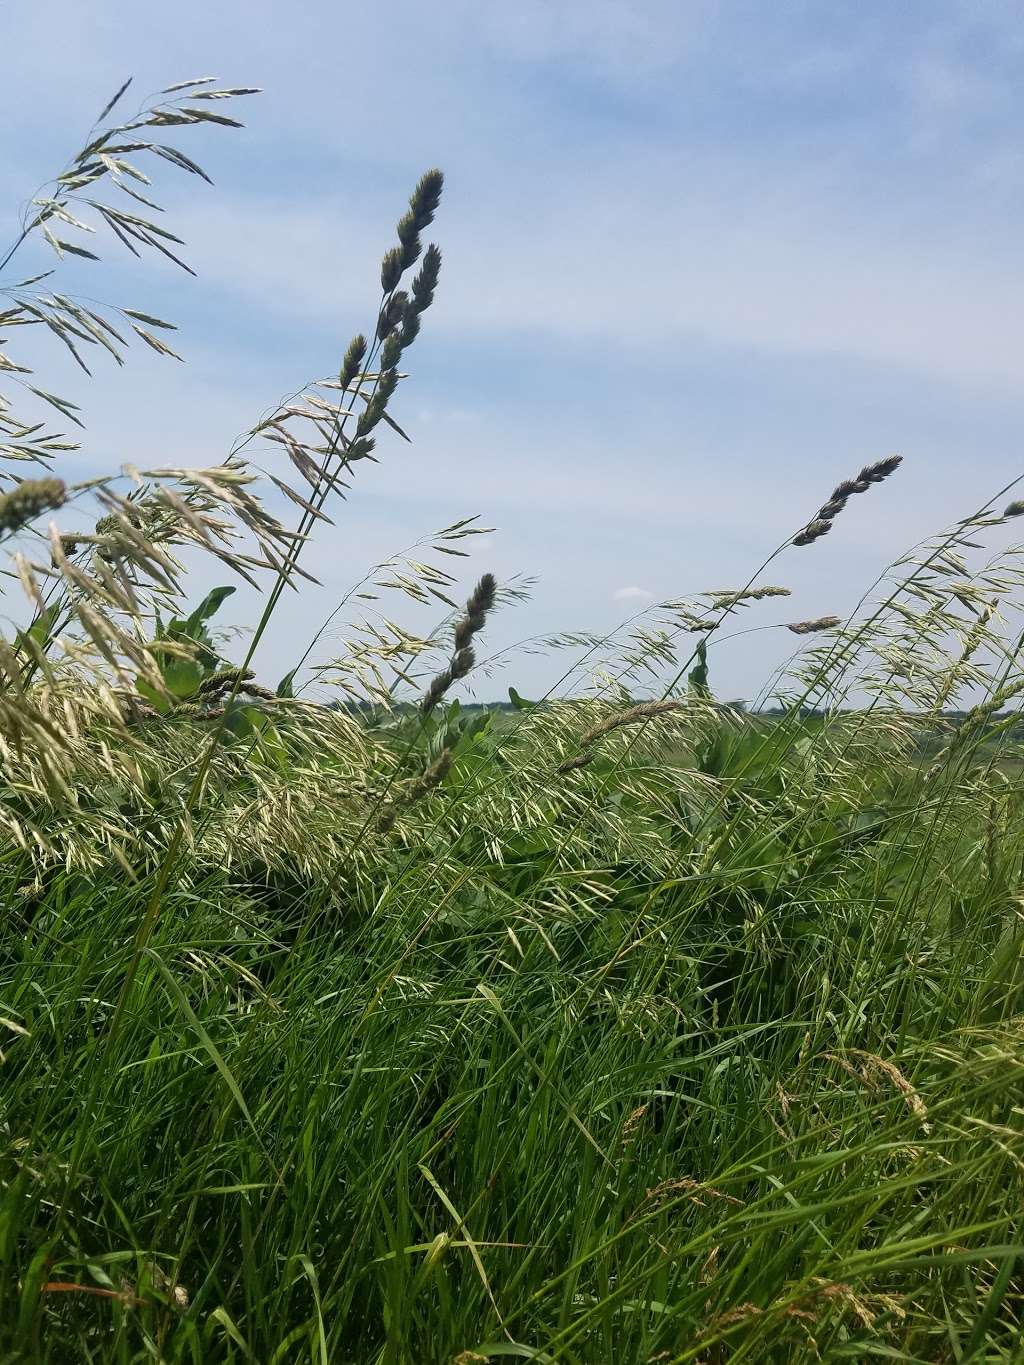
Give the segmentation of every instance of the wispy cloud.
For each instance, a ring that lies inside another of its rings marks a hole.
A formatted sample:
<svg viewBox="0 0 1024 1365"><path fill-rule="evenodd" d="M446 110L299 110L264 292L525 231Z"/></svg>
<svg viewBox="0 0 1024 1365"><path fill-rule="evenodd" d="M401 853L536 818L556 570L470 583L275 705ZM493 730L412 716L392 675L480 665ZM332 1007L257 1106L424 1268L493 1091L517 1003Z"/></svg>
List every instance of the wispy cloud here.
<svg viewBox="0 0 1024 1365"><path fill-rule="evenodd" d="M445 287L433 324L458 336L525 334L626 345L647 352L690 338L784 355L833 354L929 373L966 384L1019 385L1024 378L1024 278L1016 268L1014 234L993 231L984 253L969 250L974 206L950 206L942 221L931 221L931 205L883 207L847 200L825 172L786 167L773 182L743 183L742 177L709 166L690 169L700 186L671 184L673 166L650 156L617 191L566 175L559 199L531 206L532 232L519 233L510 197L491 191L486 209L460 201L463 191L454 183L445 231ZM189 225L202 244L201 263L205 276L295 320L336 318L365 301L364 270L337 271L336 262L374 261L381 232L377 222L346 220L342 202L248 199L219 204Z"/></svg>

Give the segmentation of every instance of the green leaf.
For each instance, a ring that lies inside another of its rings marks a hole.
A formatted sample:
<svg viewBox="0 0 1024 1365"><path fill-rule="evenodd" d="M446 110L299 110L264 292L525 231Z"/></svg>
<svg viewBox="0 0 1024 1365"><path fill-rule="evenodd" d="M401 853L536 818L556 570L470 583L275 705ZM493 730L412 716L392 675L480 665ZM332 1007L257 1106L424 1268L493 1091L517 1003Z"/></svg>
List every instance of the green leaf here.
<svg viewBox="0 0 1024 1365"><path fill-rule="evenodd" d="M186 631L191 635L192 630L211 618L218 610L225 599L236 591L235 587L230 585L215 588L207 596L195 609L187 619L185 623Z"/></svg>
<svg viewBox="0 0 1024 1365"><path fill-rule="evenodd" d="M45 649L53 626L59 617L61 610L60 603L54 603L44 609L37 617L27 630L19 630L13 647L17 650L25 641L31 641Z"/></svg>
<svg viewBox="0 0 1024 1365"><path fill-rule="evenodd" d="M183 700L193 697L197 692L200 684L205 676L205 671L195 659L170 658L166 663L161 665L161 673L166 687L174 696Z"/></svg>
<svg viewBox="0 0 1024 1365"><path fill-rule="evenodd" d="M54 1242L46 1242L37 1249L23 1275L20 1287L19 1330L22 1337L28 1338L38 1306L40 1294L48 1273L51 1256L54 1250Z"/></svg>
<svg viewBox="0 0 1024 1365"><path fill-rule="evenodd" d="M469 721L464 730L463 737L467 742L474 742L479 738L486 735L490 730L493 719L493 712L486 710L479 713Z"/></svg>
<svg viewBox="0 0 1024 1365"><path fill-rule="evenodd" d="M509 686L508 693L512 705L519 711L526 711L531 709L538 704L536 702L528 701L522 697L514 687Z"/></svg>
<svg viewBox="0 0 1024 1365"><path fill-rule="evenodd" d="M140 678L136 678L136 688L140 695L148 703L162 715L169 714L170 707L166 699L152 686Z"/></svg>
<svg viewBox="0 0 1024 1365"><path fill-rule="evenodd" d="M706 652L706 642L703 638L698 644L696 650L697 662L688 675L689 689L693 694L709 698L711 694L708 684L708 672Z"/></svg>
<svg viewBox="0 0 1024 1365"><path fill-rule="evenodd" d="M294 681L298 668L289 671L280 681L275 691L277 697L291 699L294 697Z"/></svg>
<svg viewBox="0 0 1024 1365"><path fill-rule="evenodd" d="M237 1081L204 1026L195 1013L179 983L161 957L151 947L143 950L151 958L164 978L180 1010L196 1033L242 1114L259 1140L259 1134Z"/></svg>

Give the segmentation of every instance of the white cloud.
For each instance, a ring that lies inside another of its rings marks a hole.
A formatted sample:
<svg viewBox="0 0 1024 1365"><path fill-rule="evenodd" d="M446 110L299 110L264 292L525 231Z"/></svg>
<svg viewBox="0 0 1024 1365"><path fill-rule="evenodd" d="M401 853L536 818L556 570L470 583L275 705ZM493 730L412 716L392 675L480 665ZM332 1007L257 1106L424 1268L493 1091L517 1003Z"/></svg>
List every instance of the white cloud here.
<svg viewBox="0 0 1024 1365"><path fill-rule="evenodd" d="M654 594L640 586L625 586L615 590L612 595L612 600L618 602L648 600L652 599Z"/></svg>
<svg viewBox="0 0 1024 1365"><path fill-rule="evenodd" d="M371 300L376 264L394 218L397 161L418 165L426 147L451 173L438 237L446 247L445 285L430 324L459 334L537 332L561 340L580 338L659 350L688 337L786 355L824 352L908 367L947 378L1018 385L1024 376L1024 286L1018 268L1013 203L997 202L998 218L985 212L996 180L1016 175L1020 38L1013 5L949 3L919 26L880 16L849 26L821 23L801 5L763 24L746 5L664 0L456 0L428 9L415 0L396 0L395 11L343 13L315 4L319 41L314 47L268 3L260 2L239 46L236 7L184 1L174 17L146 19L156 50L143 54L149 69L208 42L215 66L230 52L233 69L254 62L268 95L247 108L255 132L232 144L231 155L250 158L260 187L280 183L300 128L299 162L323 167L303 193L290 178L280 189L200 202L182 224L204 274L295 319L332 319ZM86 68L106 83L112 58L105 39L118 28L123 2L99 0L86 25L67 2L57 6L73 35L77 90ZM523 84L522 67L532 62L558 87L558 75L615 76L645 117L614 119L588 95ZM335 54L338 33L360 58L347 70L343 108L334 84L316 79ZM29 8L16 13L23 51L45 47L43 21ZM990 116L968 152L963 111ZM729 115L707 91L713 73L736 107ZM953 133L957 151L941 167L926 160ZM819 125L815 103L825 94L837 101L826 128ZM688 89L693 116L679 112L679 81ZM652 83L652 65L671 79Z"/></svg>
<svg viewBox="0 0 1024 1365"><path fill-rule="evenodd" d="M536 333L567 341L576 338L661 352L681 340L696 339L783 355L811 353L847 356L966 382L1018 386L1024 378L1024 279L1017 268L1014 235L993 224L983 254L972 247L974 205L949 205L942 221L931 221L931 204L887 206L854 202L828 174L777 168L760 176L703 166L673 167L667 159L650 157L627 174L618 167L606 184L568 176L556 200L538 183L517 185L517 194L530 203L531 230L523 231L521 212L493 186L478 205L457 181L435 232L446 250L443 280L430 327L466 337ZM378 213L360 218L332 205L256 198L223 203L191 225L203 274L293 318L324 320L369 307L376 264L387 238Z"/></svg>

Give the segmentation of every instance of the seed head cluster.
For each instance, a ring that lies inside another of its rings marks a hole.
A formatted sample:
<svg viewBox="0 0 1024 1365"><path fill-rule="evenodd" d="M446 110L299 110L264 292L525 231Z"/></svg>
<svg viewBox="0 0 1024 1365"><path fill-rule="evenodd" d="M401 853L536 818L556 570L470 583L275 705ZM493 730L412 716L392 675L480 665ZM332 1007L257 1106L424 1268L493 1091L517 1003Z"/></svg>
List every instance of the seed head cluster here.
<svg viewBox="0 0 1024 1365"><path fill-rule="evenodd" d="M829 498L818 510L815 516L801 532L793 539L792 544L796 546L809 545L832 530L833 520L845 507L849 498L855 494L866 492L872 485L884 481L902 464L902 456L894 455L863 468L854 479L845 480L836 486Z"/></svg>
<svg viewBox="0 0 1024 1365"><path fill-rule="evenodd" d="M466 604L464 614L456 623L454 631L453 654L448 666L433 678L421 703L421 713L425 716L430 714L454 683L469 674L475 662L475 653L471 643L475 635L483 628L488 614L495 604L498 583L492 574L488 573L482 576Z"/></svg>
<svg viewBox="0 0 1024 1365"><path fill-rule="evenodd" d="M421 178L410 199L409 208L397 225L398 244L385 253L381 268L381 284L385 297L377 322L377 339L385 344L381 365L384 370L395 365L402 350L414 340L419 330L421 315L432 302L440 273L441 253L437 245L429 244L424 253L420 235L433 220L443 189L443 173L433 168ZM420 257L422 251L422 264L408 291L397 288L404 275Z"/></svg>
<svg viewBox="0 0 1024 1365"><path fill-rule="evenodd" d="M204 700L222 697L229 692L239 692L268 701L276 700L275 694L269 689L254 682L255 675L251 669L225 668L205 679L199 686L199 693Z"/></svg>
<svg viewBox="0 0 1024 1365"><path fill-rule="evenodd" d="M380 279L384 294L375 329L375 339L380 345L376 381L358 422L354 437L345 444L345 464L370 457L374 447L374 441L370 434L383 418L400 379L398 367L403 351L414 341L420 329L421 314L432 304L440 273L441 251L432 243L423 251L421 233L433 221L443 190L444 179L441 170L432 169L422 176L410 199L409 208L397 224L398 243L386 251L382 260ZM339 379L341 390L347 389L359 378L367 352L366 339L361 335L354 338L343 361ZM421 268L407 289L398 288L404 275L423 254Z"/></svg>

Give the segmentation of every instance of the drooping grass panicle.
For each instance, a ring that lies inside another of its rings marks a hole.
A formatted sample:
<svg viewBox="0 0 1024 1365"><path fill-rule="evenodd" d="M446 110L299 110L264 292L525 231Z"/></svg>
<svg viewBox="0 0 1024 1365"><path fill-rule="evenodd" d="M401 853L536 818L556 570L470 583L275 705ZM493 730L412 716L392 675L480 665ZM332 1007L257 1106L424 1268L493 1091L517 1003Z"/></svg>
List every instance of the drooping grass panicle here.
<svg viewBox="0 0 1024 1365"><path fill-rule="evenodd" d="M1017 699L1024 693L1024 677L1017 677L1000 686L987 698L967 711L946 748L939 755L925 774L925 781L933 781L942 770L981 739L987 726L1008 703Z"/></svg>
<svg viewBox="0 0 1024 1365"><path fill-rule="evenodd" d="M28 239L38 235L62 265L70 258L95 262L101 258L93 247L102 228L137 257L156 252L191 274L195 274L178 253L183 240L156 219L164 210L152 199L151 176L142 166L168 165L209 182L209 176L194 159L164 140L168 130L204 125L238 128L243 124L198 102L205 96L217 99L222 110L226 102L259 92L249 86L200 91L190 82L166 89L124 122L106 122L131 83L125 81L67 167L32 198L23 216L20 233L0 260L1 273ZM179 358L161 337L175 325L134 307L115 307L72 296L49 283L45 290L35 287L52 272L46 271L27 280L5 283L4 326L42 323L56 336L82 371L91 373L85 355L105 352L121 366L129 332L158 354ZM5 394L0 393L0 459L48 463L59 453L78 448L78 443L47 429L43 422L19 418ZM27 379L21 387L67 423L84 428L78 405ZM5 356L0 372L29 376L32 369ZM127 207L119 194L133 201Z"/></svg>
<svg viewBox="0 0 1024 1365"><path fill-rule="evenodd" d="M665 715L680 709L687 704L679 699L665 699L639 703L617 712L591 727L580 737L580 746L584 748L589 747L600 738L616 729L658 716Z"/></svg>
<svg viewBox="0 0 1024 1365"><path fill-rule="evenodd" d="M636 704L615 712L589 728L579 739L580 753L560 763L555 771L563 773L584 767L591 762L593 745L605 735L621 727L636 724L682 709L688 703L679 699L666 698Z"/></svg>

